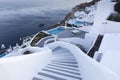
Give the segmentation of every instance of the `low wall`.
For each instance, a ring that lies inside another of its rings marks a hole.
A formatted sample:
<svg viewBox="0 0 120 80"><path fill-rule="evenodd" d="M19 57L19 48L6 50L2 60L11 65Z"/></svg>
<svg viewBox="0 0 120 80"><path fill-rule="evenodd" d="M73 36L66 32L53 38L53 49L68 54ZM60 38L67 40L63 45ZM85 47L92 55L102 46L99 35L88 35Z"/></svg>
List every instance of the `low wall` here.
<svg viewBox="0 0 120 80"><path fill-rule="evenodd" d="M47 50L47 51L38 52L33 54L21 56L13 57L5 58L1 58L0 61L0 80L32 80L32 78L36 75L37 75L38 72L42 70L41 69L51 61L52 53L51 55L51 50Z"/></svg>
<svg viewBox="0 0 120 80"><path fill-rule="evenodd" d="M92 43L90 43L92 42L85 39L77 38L62 38L58 40L62 41L74 44L78 44L82 45L82 46L87 52L90 48Z"/></svg>
<svg viewBox="0 0 120 80"><path fill-rule="evenodd" d="M18 56L23 55L26 51L30 51L31 53L35 53L40 52L45 50L49 50L50 49L46 47L42 48L38 47L27 46L29 47L19 49L18 51L13 51L5 56L4 57L4 58L9 57Z"/></svg>

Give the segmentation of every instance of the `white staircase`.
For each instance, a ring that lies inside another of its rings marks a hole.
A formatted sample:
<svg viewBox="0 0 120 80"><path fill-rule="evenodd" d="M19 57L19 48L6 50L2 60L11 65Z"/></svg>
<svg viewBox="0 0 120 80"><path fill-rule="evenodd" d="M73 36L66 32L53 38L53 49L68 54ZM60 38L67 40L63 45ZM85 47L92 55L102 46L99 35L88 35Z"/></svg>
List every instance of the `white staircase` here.
<svg viewBox="0 0 120 80"><path fill-rule="evenodd" d="M47 64L47 66L46 66L41 70L43 71L38 72L36 76L32 78L34 79L31 80L82 80L80 72L78 68L78 64L74 56L69 50L59 47L55 48L53 51L53 55L51 63Z"/></svg>

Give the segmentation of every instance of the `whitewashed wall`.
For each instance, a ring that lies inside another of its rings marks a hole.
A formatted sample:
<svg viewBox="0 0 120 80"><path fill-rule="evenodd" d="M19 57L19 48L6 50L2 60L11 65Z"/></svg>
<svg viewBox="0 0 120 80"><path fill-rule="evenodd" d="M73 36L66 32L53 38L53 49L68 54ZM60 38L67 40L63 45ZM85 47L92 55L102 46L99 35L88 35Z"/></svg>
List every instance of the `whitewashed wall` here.
<svg viewBox="0 0 120 80"><path fill-rule="evenodd" d="M105 25L105 33L120 33L120 22L109 21L105 21L108 23L106 24Z"/></svg>
<svg viewBox="0 0 120 80"><path fill-rule="evenodd" d="M84 39L76 37L77 38L61 38L58 40L62 41L74 44L78 44L82 45L85 49L86 51L90 51L89 50L93 44L96 39L97 36L93 35L85 34L85 38Z"/></svg>
<svg viewBox="0 0 120 80"><path fill-rule="evenodd" d="M52 53L51 55L51 50L45 50L47 51L38 52L33 54L21 56L14 57L4 58L0 59L0 80L32 80L32 76L33 78L36 74L37 75L38 72L42 70L41 69L51 61Z"/></svg>

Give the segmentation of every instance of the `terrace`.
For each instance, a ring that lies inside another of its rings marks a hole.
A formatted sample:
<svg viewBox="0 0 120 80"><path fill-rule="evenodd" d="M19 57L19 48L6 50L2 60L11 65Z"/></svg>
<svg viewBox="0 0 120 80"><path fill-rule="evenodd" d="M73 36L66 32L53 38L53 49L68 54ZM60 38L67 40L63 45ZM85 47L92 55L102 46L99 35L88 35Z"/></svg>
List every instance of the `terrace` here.
<svg viewBox="0 0 120 80"><path fill-rule="evenodd" d="M55 28L47 31L43 31L42 33L37 34L36 38L38 35L45 34L49 34L46 36L39 37L39 40L38 37L36 41L34 37L34 40L33 40L37 46L42 47L47 44L53 42L57 40L60 40L70 38L79 38L84 39L85 38L85 34L86 32L79 29L73 28L69 28L65 27L67 28L61 27L57 27Z"/></svg>
<svg viewBox="0 0 120 80"><path fill-rule="evenodd" d="M63 31L57 35L59 38L66 38L77 37L84 38L85 37L85 33L87 33L78 29L73 28L69 28Z"/></svg>

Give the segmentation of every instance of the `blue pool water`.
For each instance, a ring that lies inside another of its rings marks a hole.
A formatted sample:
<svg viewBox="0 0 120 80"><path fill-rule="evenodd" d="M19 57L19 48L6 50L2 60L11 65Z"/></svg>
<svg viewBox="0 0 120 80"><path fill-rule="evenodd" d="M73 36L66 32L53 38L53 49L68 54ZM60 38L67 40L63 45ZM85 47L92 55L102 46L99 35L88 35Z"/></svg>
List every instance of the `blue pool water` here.
<svg viewBox="0 0 120 80"><path fill-rule="evenodd" d="M76 26L80 26L85 23L79 21L75 21L74 25Z"/></svg>
<svg viewBox="0 0 120 80"><path fill-rule="evenodd" d="M68 24L74 25L75 27L79 27L84 25L84 22L78 21L74 19L70 19L68 22Z"/></svg>
<svg viewBox="0 0 120 80"><path fill-rule="evenodd" d="M65 29L61 27L58 27L47 31L48 33L56 35L57 34L65 30Z"/></svg>

